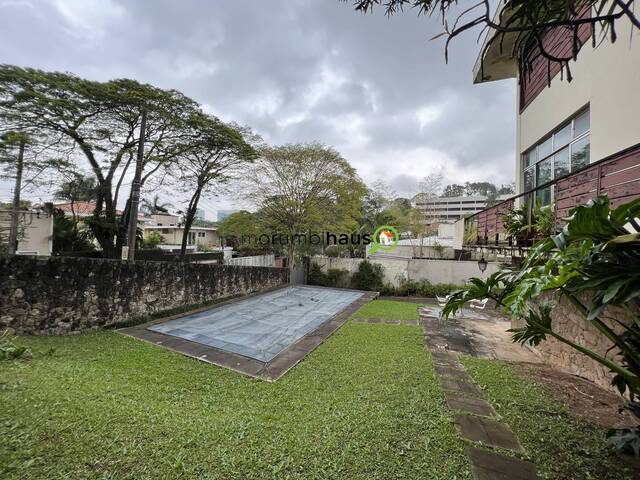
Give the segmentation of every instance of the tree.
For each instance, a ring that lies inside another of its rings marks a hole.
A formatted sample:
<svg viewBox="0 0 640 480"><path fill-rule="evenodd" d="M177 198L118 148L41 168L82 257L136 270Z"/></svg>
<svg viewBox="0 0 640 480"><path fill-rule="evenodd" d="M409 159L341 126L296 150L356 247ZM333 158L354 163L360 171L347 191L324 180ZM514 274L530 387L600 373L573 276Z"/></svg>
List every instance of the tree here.
<svg viewBox="0 0 640 480"><path fill-rule="evenodd" d="M541 57L550 63L558 63L567 74L567 80L571 81L569 62L575 59L583 45L579 35L579 29L581 25L602 26L600 39L610 36L612 42L616 41L615 24L622 19L628 19L634 27L640 29L640 20L634 11L634 0L562 0L546 1L508 0L496 19L492 13L492 0L481 0L460 12L457 0L354 0L355 10L367 13L379 5L383 5L388 16L403 12L406 5L416 9L419 15L431 15L437 11L440 15L445 29L433 38L445 36L445 59L448 60L448 46L454 38L470 30L479 30L481 35L485 30L490 30L481 55L494 45L498 45L501 49L511 41L514 43L509 48L513 56L519 59L519 67L522 74L528 73L535 58ZM567 51L559 51L555 42L543 42L544 35L550 29L565 29L572 37L571 48ZM592 40L594 48L598 41L594 33ZM530 52L534 54L524 55Z"/></svg>
<svg viewBox="0 0 640 480"><path fill-rule="evenodd" d="M306 143L261 148L260 157L247 176L245 186L245 195L254 201L264 215L265 223L276 234L282 235L287 242L286 246L292 269L296 266L303 252L311 245L310 233L336 232L346 236L345 244L349 244L348 233L357 234L359 217L366 188L351 165L334 149L318 143Z"/></svg>
<svg viewBox="0 0 640 480"><path fill-rule="evenodd" d="M190 199L184 215L183 235L181 249L181 258L185 257L188 236L194 220L199 201L202 196L214 196L219 193L218 188L232 179L249 163L253 162L258 155L252 146L247 143L240 128L225 124L217 118L203 114L196 114L189 121L191 136L182 148L182 152L176 175L180 186L184 192L190 192Z"/></svg>
<svg viewBox="0 0 640 480"><path fill-rule="evenodd" d="M147 119L140 185L179 155L178 146L183 144L180 140L185 135L184 122L198 111L197 104L177 91L163 90L127 79L104 82L88 81L69 74L28 69L5 65L0 67L0 118L3 128L34 130L55 138L57 149L79 161L85 159L97 183L96 207L92 218L87 220L106 257L115 257L124 243L128 218L128 204L123 218L117 218L116 207L123 180L136 154L140 139L138 133L144 111Z"/></svg>
<svg viewBox="0 0 640 480"><path fill-rule="evenodd" d="M47 147L39 144L37 139L26 131L6 131L0 138L0 178L12 180L14 184L13 189L13 199L11 208L10 223L7 241L7 251L11 254L16 252L20 235L19 214L21 207L21 195L23 190L28 187L37 185L42 183L39 177L44 171L51 168L62 169L66 167L67 163L61 160L46 158L41 158Z"/></svg>
<svg viewBox="0 0 640 480"><path fill-rule="evenodd" d="M273 251L270 245L263 245L259 242L259 238L264 234L269 235L268 230L263 226L264 221L260 212L254 213L245 210L241 210L230 215L223 220L218 225L218 230L221 236L224 240L224 244L242 252L268 253Z"/></svg>
<svg viewBox="0 0 640 480"><path fill-rule="evenodd" d="M464 185L456 184L450 184L445 187L442 194L443 197L456 197L465 196L466 193Z"/></svg>
<svg viewBox="0 0 640 480"><path fill-rule="evenodd" d="M511 195L515 194L515 183L513 182L509 184L502 184L498 191L497 190L498 195Z"/></svg>
<svg viewBox="0 0 640 480"><path fill-rule="evenodd" d="M142 209L145 213L152 214L169 214L169 208L173 208L173 204L169 202L161 202L159 194L155 194L152 199L145 198L141 200Z"/></svg>

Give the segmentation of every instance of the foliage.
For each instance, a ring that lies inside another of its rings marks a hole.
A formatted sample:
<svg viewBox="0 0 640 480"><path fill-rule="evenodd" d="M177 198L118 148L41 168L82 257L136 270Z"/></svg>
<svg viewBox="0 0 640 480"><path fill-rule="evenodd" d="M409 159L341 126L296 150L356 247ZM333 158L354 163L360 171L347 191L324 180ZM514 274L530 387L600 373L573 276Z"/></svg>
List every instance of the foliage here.
<svg viewBox="0 0 640 480"><path fill-rule="evenodd" d="M541 206L543 205L537 204L534 214L535 220L533 227L537 237L545 237L554 233L555 229L555 213L553 205Z"/></svg>
<svg viewBox="0 0 640 480"><path fill-rule="evenodd" d="M157 247L165 241L162 235L157 232L152 232L143 238L142 243L142 247L148 249L152 249L159 248Z"/></svg>
<svg viewBox="0 0 640 480"><path fill-rule="evenodd" d="M19 346L12 340L7 331L5 331L0 336L0 360L27 359L32 358L32 353L30 348L25 346Z"/></svg>
<svg viewBox="0 0 640 480"><path fill-rule="evenodd" d="M2 406L0 413L0 476L4 480L70 478L170 479L175 478L246 479L303 479L472 478L463 445L453 426L418 327L347 323L276 383L259 382L224 368L216 367L113 332L102 332L62 337L32 337L20 339L34 351L34 359L26 366L15 362L0 367ZM54 347L57 353L44 359L38 353Z"/></svg>
<svg viewBox="0 0 640 480"><path fill-rule="evenodd" d="M520 59L519 67L523 76L530 73L534 59L542 58L550 64L557 63L566 71L567 79L571 81L569 62L575 59L583 45L579 36L579 27L584 24L601 27L600 35L603 39L609 34L612 42L616 41L615 23L623 19L629 20L636 28L640 29L640 20L636 15L634 8L634 0L562 0L538 2L530 1L518 1L506 2L504 7L495 17L492 8L496 4L490 0L481 0L465 9L458 8L458 1L452 0L353 0L355 10L366 13L378 6L383 6L388 16L403 12L405 6L411 6L420 14L429 15L439 13L445 30L432 38L445 37L445 59L448 59L448 48L451 41L459 35L474 30L481 32L491 29L481 53L482 59L489 48L502 45L508 41L514 43L509 49L511 57ZM567 51L558 52L557 42L543 42L544 34L551 28L560 28L572 34L572 48ZM597 31L592 36L593 47L597 44ZM580 14L585 11L589 11L591 15L585 16Z"/></svg>
<svg viewBox="0 0 640 480"><path fill-rule="evenodd" d="M465 226L464 239L463 241L465 245L470 245L475 243L478 237L478 227L477 223L465 222Z"/></svg>
<svg viewBox="0 0 640 480"><path fill-rule="evenodd" d="M553 234L555 230L555 213L553 205L544 206L538 201L533 208L528 202L517 208L512 208L507 214L502 217L503 224L508 235L517 240L522 241L532 238L542 238Z"/></svg>
<svg viewBox="0 0 640 480"><path fill-rule="evenodd" d="M252 163L257 157L257 152L248 142L245 136L251 136L251 132L237 126L228 125L213 116L200 113L191 116L187 123L189 132L180 149L182 153L178 164L174 167L177 186L185 193L189 194L189 201L184 216L184 220L181 250L181 257L185 256L189 232L193 224L201 197L211 197L219 194L221 186L240 174L247 165Z"/></svg>
<svg viewBox="0 0 640 480"><path fill-rule="evenodd" d="M242 211L233 213L218 223L218 232L224 240L225 245L233 247L237 251L245 253L254 252L258 254L265 253L272 253L273 249L271 243L260 242L261 235L265 234L269 236L267 228L264 225L263 216L259 213L252 213L243 209Z"/></svg>
<svg viewBox="0 0 640 480"><path fill-rule="evenodd" d="M151 215L156 214L169 214L169 208L173 208L175 206L169 202L162 202L159 195L155 194L152 199L147 198L143 198L141 202L141 210L146 213Z"/></svg>
<svg viewBox="0 0 640 480"><path fill-rule="evenodd" d="M64 252L86 252L95 250L95 246L93 242L93 234L79 218L68 216L61 209L54 209L52 213L53 217L53 225L52 250L55 255Z"/></svg>
<svg viewBox="0 0 640 480"><path fill-rule="evenodd" d="M622 394L627 393L629 397L629 408L636 415L640 414L640 228L637 219L640 215L640 198L611 210L608 197L599 197L582 206L575 208L560 234L537 243L529 253L519 271L504 269L492 275L485 281L473 278L470 287L453 295L443 312L446 316L461 308L468 300L489 297L525 322L525 326L513 330L514 341L536 345L550 336L605 366L614 374L613 383ZM575 307L611 344L611 349L619 358L599 354L564 337L554 330L551 315L551 306L543 303L536 310L531 303L546 291L566 297ZM626 318L620 314L604 317L607 307L617 307L626 313ZM605 319L615 323L623 333L617 333L606 323Z"/></svg>
<svg viewBox="0 0 640 480"><path fill-rule="evenodd" d="M355 289L374 291L379 291L383 289L384 268L379 264L372 263L366 260L360 263L356 272L352 276L352 284Z"/></svg>
<svg viewBox="0 0 640 480"><path fill-rule="evenodd" d="M441 283L433 284L426 280L410 280L402 278L397 287L388 283L384 285L384 287L381 292L382 295L393 296L414 296L434 298L436 295L443 296L460 289L459 285Z"/></svg>
<svg viewBox="0 0 640 480"><path fill-rule="evenodd" d="M358 231L358 221L365 187L352 166L334 149L318 143L309 143L260 148L260 157L246 175L244 193L247 198L255 202L261 213L265 225L272 233L291 238L295 235L324 232L349 233ZM313 246L296 241L290 241L286 248L292 267L305 254L313 253Z"/></svg>

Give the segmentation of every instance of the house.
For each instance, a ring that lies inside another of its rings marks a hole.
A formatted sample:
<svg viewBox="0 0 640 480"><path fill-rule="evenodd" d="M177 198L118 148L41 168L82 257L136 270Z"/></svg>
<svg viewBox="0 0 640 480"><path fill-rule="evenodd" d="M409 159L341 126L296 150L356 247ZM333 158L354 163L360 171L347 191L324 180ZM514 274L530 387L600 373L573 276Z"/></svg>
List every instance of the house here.
<svg viewBox="0 0 640 480"><path fill-rule="evenodd" d="M66 203L62 203L54 204L53 207L62 211L68 216L74 216L77 218L88 217L94 214L96 206L95 202L90 202L78 201L80 202ZM122 216L123 212L120 210L116 210L116 216Z"/></svg>
<svg viewBox="0 0 640 480"><path fill-rule="evenodd" d="M386 246L387 246L391 245L394 239L394 237L393 233L387 230L382 230L379 235L379 244Z"/></svg>
<svg viewBox="0 0 640 480"><path fill-rule="evenodd" d="M577 32L582 45L576 60L569 63L572 79L570 83L558 63L550 63L537 53L539 49L534 45L524 51L525 58L515 58L510 47L516 34L506 36L502 42L494 42L486 51L482 48L474 69L474 83L516 78L518 87L517 119L516 186L517 194L532 192L529 198L544 204L556 204L557 213L563 215L572 207L600 194L607 194L615 205L640 195L640 127L638 116L640 109L640 39L627 17L615 24L618 41L612 43L609 37L601 41L600 25L581 24ZM570 29L557 27L546 31L541 42L552 52L571 52L573 37ZM510 2L502 2L494 19L507 18L499 15L502 9L508 9ZM520 71L521 60L530 65L527 72ZM605 162L601 169L588 169L599 162ZM595 34L597 40L595 48L591 39ZM561 178L572 179L558 184ZM582 16L591 15L586 9ZM576 176L579 171L588 174Z"/></svg>
<svg viewBox="0 0 640 480"><path fill-rule="evenodd" d="M16 253L22 255L27 255L50 256L52 253L53 237L53 216L49 212L38 210L20 210L19 214L18 247ZM6 243L9 235L12 211L4 209L0 211L0 243Z"/></svg>
<svg viewBox="0 0 640 480"><path fill-rule="evenodd" d="M182 244L183 234L183 227L178 216L169 214L151 214L153 215L140 216L138 224L143 231L143 237L148 238L153 234L159 234L162 240L158 247L162 249L171 251L180 249ZM187 251L195 251L199 249L216 249L221 248L221 242L216 228L192 226L187 239Z"/></svg>

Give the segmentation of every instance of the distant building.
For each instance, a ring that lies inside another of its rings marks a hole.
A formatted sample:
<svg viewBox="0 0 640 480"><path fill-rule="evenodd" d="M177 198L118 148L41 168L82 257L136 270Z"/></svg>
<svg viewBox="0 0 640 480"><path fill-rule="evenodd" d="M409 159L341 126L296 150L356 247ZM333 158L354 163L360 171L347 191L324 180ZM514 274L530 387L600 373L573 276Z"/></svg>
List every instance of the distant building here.
<svg viewBox="0 0 640 480"><path fill-rule="evenodd" d="M54 204L53 207L62 211L68 216L83 217L87 217L92 216L94 212L96 207L96 203L90 202L79 201L72 203L62 203ZM115 213L118 217L124 214L121 210L116 210Z"/></svg>
<svg viewBox="0 0 640 480"><path fill-rule="evenodd" d="M156 233L160 235L162 240L158 247L163 250L175 251L181 248L183 236L183 227L178 216L167 214L154 214L139 217L139 225L142 229L144 238L148 238L151 234ZM216 228L212 228L192 226L187 239L187 251L196 251L198 247L205 248L220 248L220 240Z"/></svg>
<svg viewBox="0 0 640 480"><path fill-rule="evenodd" d="M435 227L441 223L453 223L460 219L472 214L482 211L487 205L487 197L481 196L462 196L458 197L440 197L423 200L415 200L415 207L422 211L427 225ZM505 199L510 195L497 196L497 201Z"/></svg>
<svg viewBox="0 0 640 480"><path fill-rule="evenodd" d="M220 221L224 220L226 218L231 215L240 211L239 209L229 209L225 210L218 210L217 213L217 220Z"/></svg>
<svg viewBox="0 0 640 480"><path fill-rule="evenodd" d="M200 220L205 220L205 213L204 209L198 208L197 207L195 214L195 219Z"/></svg>
<svg viewBox="0 0 640 480"><path fill-rule="evenodd" d="M21 210L19 213L18 243L17 254L27 255L50 256L52 252L53 234L53 216L48 212L33 210ZM11 223L11 210L0 210L0 239L3 243L7 241Z"/></svg>

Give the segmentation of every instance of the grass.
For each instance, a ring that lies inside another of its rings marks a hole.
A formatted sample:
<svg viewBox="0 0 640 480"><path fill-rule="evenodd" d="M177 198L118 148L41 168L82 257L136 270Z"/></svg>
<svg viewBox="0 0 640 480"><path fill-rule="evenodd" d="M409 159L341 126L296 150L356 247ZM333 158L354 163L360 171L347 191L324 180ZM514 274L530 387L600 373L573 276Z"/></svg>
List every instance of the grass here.
<svg viewBox="0 0 640 480"><path fill-rule="evenodd" d="M467 370L483 389L497 412L518 436L530 459L536 463L541 478L555 479L606 480L621 480L625 478L634 478L630 472L626 471L623 463L607 451L604 444L605 430L598 426L571 416L563 406L548 396L539 386L514 372L508 364L490 360L466 357L462 360Z"/></svg>
<svg viewBox="0 0 640 480"><path fill-rule="evenodd" d="M373 318L384 320L418 320L418 304L409 302L386 300L380 300L376 299L363 306L352 316L355 318L364 318L368 319Z"/></svg>
<svg viewBox="0 0 640 480"><path fill-rule="evenodd" d="M356 324L350 321L277 383L264 383L109 331L58 338L25 337L17 340L34 351L31 361L5 361L0 363L0 478L7 479L110 478L117 479L200 478L236 479L307 478L391 479L469 479L470 469L453 426L418 326ZM379 301L363 308L368 314L390 315L391 303ZM397 302L397 312L407 315L416 305Z"/></svg>

